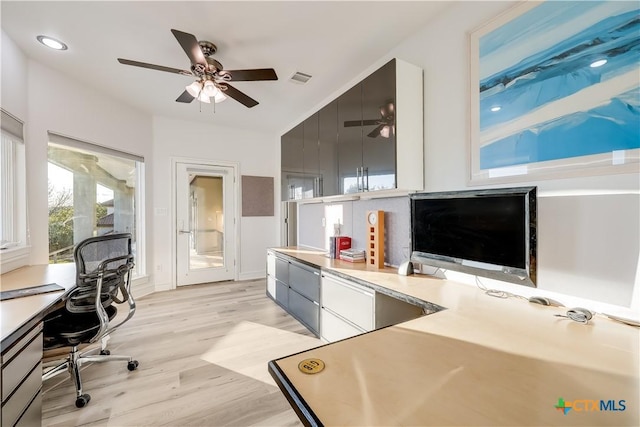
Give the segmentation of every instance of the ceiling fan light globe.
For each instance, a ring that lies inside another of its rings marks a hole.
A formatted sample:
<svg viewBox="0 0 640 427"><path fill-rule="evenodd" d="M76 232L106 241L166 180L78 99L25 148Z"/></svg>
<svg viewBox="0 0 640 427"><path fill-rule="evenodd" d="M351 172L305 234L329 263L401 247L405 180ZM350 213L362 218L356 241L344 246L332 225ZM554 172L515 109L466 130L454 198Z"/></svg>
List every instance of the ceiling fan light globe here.
<svg viewBox="0 0 640 427"><path fill-rule="evenodd" d="M227 98L223 93L222 91L218 90L218 92L214 97L214 102L217 103L223 102L223 101L227 99Z"/></svg>
<svg viewBox="0 0 640 427"><path fill-rule="evenodd" d="M380 135L384 138L389 138L390 134L390 126L384 126L380 131Z"/></svg>
<svg viewBox="0 0 640 427"><path fill-rule="evenodd" d="M205 103L209 103L211 102L209 96L208 96L203 92L196 98L201 102Z"/></svg>
<svg viewBox="0 0 640 427"><path fill-rule="evenodd" d="M204 84L203 91L208 97L215 97L219 91L219 90L211 80L207 80Z"/></svg>
<svg viewBox="0 0 640 427"><path fill-rule="evenodd" d="M196 81L185 87L186 90L192 97L197 98L199 97L201 92L202 92L202 87L201 83Z"/></svg>

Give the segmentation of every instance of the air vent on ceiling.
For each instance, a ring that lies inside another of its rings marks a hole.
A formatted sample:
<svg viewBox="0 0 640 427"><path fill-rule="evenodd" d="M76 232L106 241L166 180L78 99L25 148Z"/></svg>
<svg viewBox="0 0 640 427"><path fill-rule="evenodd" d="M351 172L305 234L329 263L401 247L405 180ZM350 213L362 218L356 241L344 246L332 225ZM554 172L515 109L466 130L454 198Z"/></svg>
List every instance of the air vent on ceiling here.
<svg viewBox="0 0 640 427"><path fill-rule="evenodd" d="M313 76L300 72L296 72L290 79L290 81L296 83L300 84L304 84L309 81L312 77Z"/></svg>

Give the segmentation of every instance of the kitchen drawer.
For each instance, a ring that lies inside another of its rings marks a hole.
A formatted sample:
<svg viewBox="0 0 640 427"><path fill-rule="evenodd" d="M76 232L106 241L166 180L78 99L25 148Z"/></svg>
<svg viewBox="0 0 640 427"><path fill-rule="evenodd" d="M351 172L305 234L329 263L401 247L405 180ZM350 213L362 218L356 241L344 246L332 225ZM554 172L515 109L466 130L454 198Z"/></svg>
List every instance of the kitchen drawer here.
<svg viewBox="0 0 640 427"><path fill-rule="evenodd" d="M42 425L42 392L40 391L20 418L15 426L16 427L38 427Z"/></svg>
<svg viewBox="0 0 640 427"><path fill-rule="evenodd" d="M268 253L267 251L267 275L269 276L276 277L276 258L274 253L269 251Z"/></svg>
<svg viewBox="0 0 640 427"><path fill-rule="evenodd" d="M267 279L267 292L271 297L275 299L276 295L276 280L273 276L268 276Z"/></svg>
<svg viewBox="0 0 640 427"><path fill-rule="evenodd" d="M282 305L283 307L288 308L289 289L287 285L283 283L276 279L275 284L275 293L276 301Z"/></svg>
<svg viewBox="0 0 640 427"><path fill-rule="evenodd" d="M13 391L20 383L31 371L35 365L39 363L42 358L43 350L42 324L41 323L29 332L2 355L2 401L4 402Z"/></svg>
<svg viewBox="0 0 640 427"><path fill-rule="evenodd" d="M291 314L307 326L310 330L316 334L318 334L319 328L319 305L296 292L295 290L291 289L289 291L289 310Z"/></svg>
<svg viewBox="0 0 640 427"><path fill-rule="evenodd" d="M320 302L320 270L304 266L294 263L290 263L289 268L289 286L312 301Z"/></svg>
<svg viewBox="0 0 640 427"><path fill-rule="evenodd" d="M322 305L337 314L366 331L374 330L374 292L358 285L330 275L323 275L322 280Z"/></svg>
<svg viewBox="0 0 640 427"><path fill-rule="evenodd" d="M276 279L284 283L289 283L289 262L280 258L275 257L275 275Z"/></svg>
<svg viewBox="0 0 640 427"><path fill-rule="evenodd" d="M42 386L42 364L38 363L25 380L2 406L2 426L13 426L24 412L32 409L29 406L33 399L39 392Z"/></svg>
<svg viewBox="0 0 640 427"><path fill-rule="evenodd" d="M329 342L333 342L358 335L364 333L365 331L331 312L327 309L323 308L321 311L321 335L323 339Z"/></svg>

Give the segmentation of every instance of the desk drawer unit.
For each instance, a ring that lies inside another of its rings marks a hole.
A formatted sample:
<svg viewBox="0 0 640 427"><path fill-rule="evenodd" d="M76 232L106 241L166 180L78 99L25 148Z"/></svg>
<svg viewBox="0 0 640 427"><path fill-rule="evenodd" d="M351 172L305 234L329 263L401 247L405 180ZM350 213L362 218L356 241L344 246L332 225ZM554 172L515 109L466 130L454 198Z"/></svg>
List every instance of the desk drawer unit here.
<svg viewBox="0 0 640 427"><path fill-rule="evenodd" d="M280 304L285 308L288 308L289 302L289 287L284 283L276 279L275 284L275 295L276 301Z"/></svg>
<svg viewBox="0 0 640 427"><path fill-rule="evenodd" d="M368 289L353 283L334 276L325 274L322 278L322 306L349 321L366 332L374 329L374 299L375 295L374 291Z"/></svg>
<svg viewBox="0 0 640 427"><path fill-rule="evenodd" d="M300 294L305 296L310 300L318 302L320 301L320 271L317 269L292 263L289 264L289 286Z"/></svg>
<svg viewBox="0 0 640 427"><path fill-rule="evenodd" d="M319 330L319 310L320 308L318 304L301 295L292 288L289 291L289 312L308 327L311 331L317 335Z"/></svg>
<svg viewBox="0 0 640 427"><path fill-rule="evenodd" d="M26 334L12 346L2 354L2 426L14 426L20 418L31 419L33 413L38 413L38 425L40 422L41 400L36 399L42 387L42 368L41 363L43 348L42 323L40 323Z"/></svg>

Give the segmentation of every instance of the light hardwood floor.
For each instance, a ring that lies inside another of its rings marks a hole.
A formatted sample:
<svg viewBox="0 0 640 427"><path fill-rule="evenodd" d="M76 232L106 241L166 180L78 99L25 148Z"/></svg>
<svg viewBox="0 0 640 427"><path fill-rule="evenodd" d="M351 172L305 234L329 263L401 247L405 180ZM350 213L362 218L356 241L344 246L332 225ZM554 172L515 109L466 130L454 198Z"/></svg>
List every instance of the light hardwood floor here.
<svg viewBox="0 0 640 427"><path fill-rule="evenodd" d="M75 390L68 376L64 374L43 383L43 426L287 426L300 425L297 417L267 372L267 361L321 345L319 340L265 295L265 280L253 281L198 285L157 293L137 300L137 311L134 317L113 334L108 346L112 354L131 355L140 362L138 370L129 373L125 363L88 364L82 370L84 392L91 395L91 402L81 410L75 407Z"/></svg>

